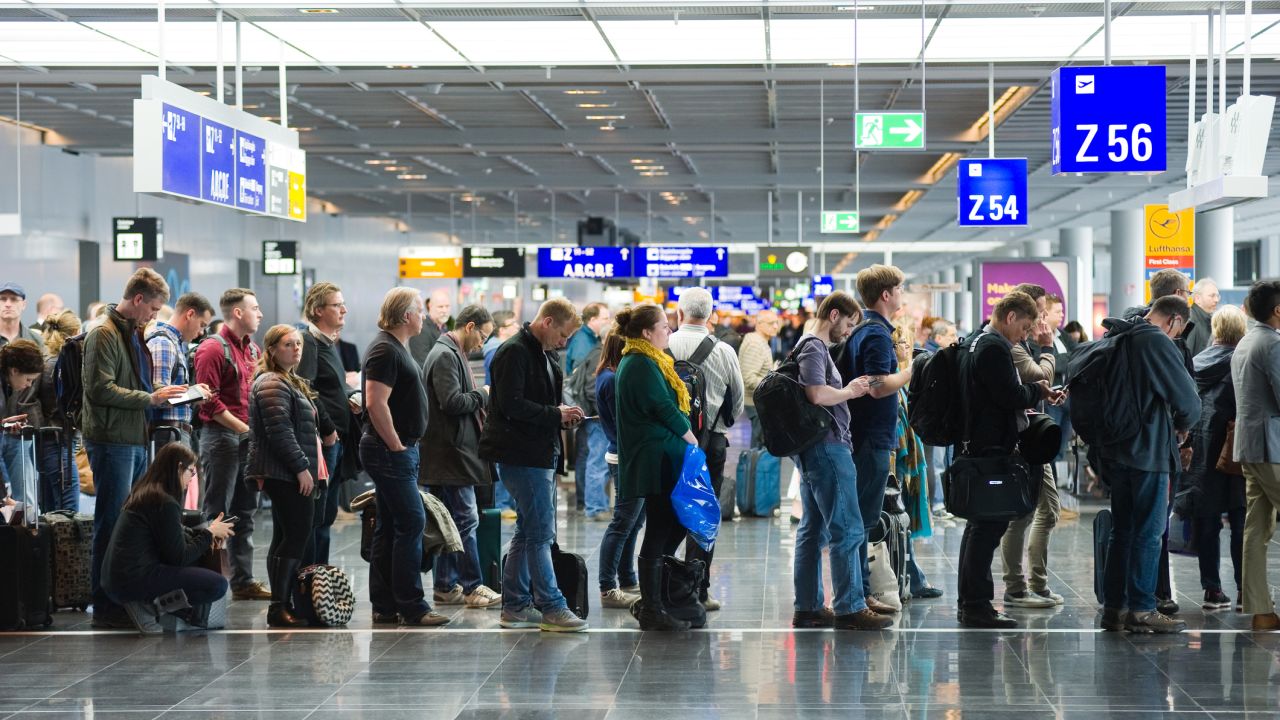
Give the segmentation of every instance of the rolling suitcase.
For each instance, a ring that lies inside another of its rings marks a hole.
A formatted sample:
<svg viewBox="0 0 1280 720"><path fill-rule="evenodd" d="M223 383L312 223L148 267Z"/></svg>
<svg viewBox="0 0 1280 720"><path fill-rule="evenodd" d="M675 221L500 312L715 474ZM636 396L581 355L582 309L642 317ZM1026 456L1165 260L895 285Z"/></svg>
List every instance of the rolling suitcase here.
<svg viewBox="0 0 1280 720"><path fill-rule="evenodd" d="M721 477L722 484L718 495L718 499L721 511L721 518L722 522L732 521L735 513L736 499L736 476L726 474Z"/></svg>
<svg viewBox="0 0 1280 720"><path fill-rule="evenodd" d="M479 511L479 523L477 529L477 541L481 573L485 585L496 592L501 592L502 584L502 569L501 565L502 551L501 513L498 508L484 508Z"/></svg>
<svg viewBox="0 0 1280 720"><path fill-rule="evenodd" d="M0 525L0 568L5 568L5 581L0 584L0 630L19 630L45 627L52 623L50 608L50 587L52 552L52 532L49 526L39 519L35 453L35 428L24 427L18 440L20 444L12 485L21 489L25 502L16 508L9 524Z"/></svg>
<svg viewBox="0 0 1280 720"><path fill-rule="evenodd" d="M45 513L41 518L50 527L52 535L52 609L74 608L84 611L92 602L91 568L90 561L93 540L93 516L68 510Z"/></svg>
<svg viewBox="0 0 1280 720"><path fill-rule="evenodd" d="M554 541L551 546L553 568L559 588L566 599L569 609L581 619L586 619L589 611L588 599L590 594L588 569L583 558L576 554L562 551Z"/></svg>
<svg viewBox="0 0 1280 720"><path fill-rule="evenodd" d="M781 461L763 448L753 448L743 452L739 459L736 474L736 500L738 508L743 515L762 517L771 517L780 506Z"/></svg>
<svg viewBox="0 0 1280 720"><path fill-rule="evenodd" d="M1109 508L1100 509L1094 519L1093 526L1094 558L1094 591L1097 602L1105 607L1104 591L1106 564L1108 556L1113 522L1112 513Z"/></svg>
<svg viewBox="0 0 1280 720"><path fill-rule="evenodd" d="M898 583L898 594L901 601L906 601L910 596L910 580L908 569L911 548L909 527L910 521L909 516L882 511L877 525L868 536L868 542L884 543L889 568L893 571Z"/></svg>

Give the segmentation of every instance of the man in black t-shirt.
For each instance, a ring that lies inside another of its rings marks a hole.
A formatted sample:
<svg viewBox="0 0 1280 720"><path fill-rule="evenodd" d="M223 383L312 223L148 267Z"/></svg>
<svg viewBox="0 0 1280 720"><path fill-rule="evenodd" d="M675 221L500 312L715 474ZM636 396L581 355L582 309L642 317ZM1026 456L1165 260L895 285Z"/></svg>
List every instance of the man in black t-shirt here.
<svg viewBox="0 0 1280 720"><path fill-rule="evenodd" d="M408 349L408 340L422 332L424 306L417 290L400 286L386 293L378 322L381 331L367 349L363 383L366 419L360 444L360 458L375 484L377 517L370 559L370 592L374 623L400 623L415 626L437 626L449 623L449 618L433 611L425 597L421 576L422 543L427 516L418 490L419 458L418 441L426 431L426 397L418 367Z"/></svg>

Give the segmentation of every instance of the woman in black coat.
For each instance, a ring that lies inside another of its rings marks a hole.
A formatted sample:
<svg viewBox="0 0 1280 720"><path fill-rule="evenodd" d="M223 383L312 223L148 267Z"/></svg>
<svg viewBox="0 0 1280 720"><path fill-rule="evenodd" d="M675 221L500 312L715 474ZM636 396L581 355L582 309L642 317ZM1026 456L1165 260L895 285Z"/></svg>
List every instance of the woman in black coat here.
<svg viewBox="0 0 1280 720"><path fill-rule="evenodd" d="M299 568L313 537L314 502L313 493L326 477L319 461L320 440L317 430L317 412L313 402L314 395L307 383L294 372L301 359L303 340L300 330L288 325L276 325L268 330L264 339L265 349L259 360L259 372L253 383L250 406L250 439L246 477L257 481L272 501L273 534L267 558L272 596L267 618L269 627L306 626L307 622L294 616L289 609L290 594Z"/></svg>
<svg viewBox="0 0 1280 720"><path fill-rule="evenodd" d="M1187 471L1183 474L1182 489L1175 504L1181 515L1194 517L1202 588L1205 593L1202 607L1209 609L1230 607L1230 598L1223 593L1219 572L1220 545L1219 541L1223 513L1227 515L1231 531L1230 549L1238 593L1241 581L1242 540L1245 514L1245 483L1242 475L1223 472L1216 468L1227 438L1228 424L1236 419L1236 403L1231 374L1231 361L1235 347L1246 331L1246 318L1239 308L1225 305L1212 317L1212 344L1193 358L1195 378L1202 403L1201 419L1191 434L1192 459Z"/></svg>

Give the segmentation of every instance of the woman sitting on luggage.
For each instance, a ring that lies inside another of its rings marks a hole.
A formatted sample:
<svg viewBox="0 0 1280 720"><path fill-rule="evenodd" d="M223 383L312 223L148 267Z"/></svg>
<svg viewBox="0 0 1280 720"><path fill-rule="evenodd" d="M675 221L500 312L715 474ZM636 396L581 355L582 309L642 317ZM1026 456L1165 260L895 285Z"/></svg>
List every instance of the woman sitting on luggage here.
<svg viewBox="0 0 1280 720"><path fill-rule="evenodd" d="M264 351L259 359L259 372L254 381L250 401L250 440L245 478L257 481L272 501L273 534L267 558L272 596L267 617L270 627L305 627L309 622L293 615L289 610L290 595L303 558L313 537L312 529L315 505L312 495L325 474L320 472L317 412L313 402L315 395L306 382L294 372L301 360L304 339L297 328L284 324L271 327L264 337Z"/></svg>
<svg viewBox="0 0 1280 720"><path fill-rule="evenodd" d="M599 566L599 581L602 608L628 608L640 598L634 592L638 583L636 575L635 552L638 534L644 523L644 497L625 498L619 497L615 507L613 517L601 540ZM605 336L595 382L597 402L602 428L609 443L605 457L611 482L618 488L618 455L616 409L616 371L622 356L625 340L616 332L611 332ZM629 592L623 588L633 588Z"/></svg>
<svg viewBox="0 0 1280 720"><path fill-rule="evenodd" d="M160 450L141 479L134 485L115 527L103 562L102 583L110 597L124 607L141 632L159 632L154 601L175 591L182 591L191 607L213 603L224 596L229 583L219 572L194 565L216 544L220 545L233 533L231 524L223 520L221 514L201 529L183 527L181 502L188 484L196 481L197 457L191 450L179 443L170 443Z"/></svg>
<svg viewBox="0 0 1280 720"><path fill-rule="evenodd" d="M664 311L656 305L644 304L618 312L614 332L625 340L622 358L615 375L619 473L619 499L644 498L647 528L639 555L640 602L632 609L643 630L688 630L689 623L672 615L663 602L663 572L666 559L673 554L688 534L675 515L671 499L687 445L698 444L687 420L691 402L687 388L675 372L673 358L663 352L668 346L671 329Z"/></svg>
<svg viewBox="0 0 1280 720"><path fill-rule="evenodd" d="M19 453L18 428L30 420L26 414L9 414L5 409L16 408L17 399L26 393L43 371L44 358L37 343L27 339L17 339L0 348L0 403L0 416L4 416L3 424L13 426L1 431L0 440L0 492L8 484L8 491L0 497L12 494L17 501L36 499L23 497L25 490L17 481L17 465Z"/></svg>

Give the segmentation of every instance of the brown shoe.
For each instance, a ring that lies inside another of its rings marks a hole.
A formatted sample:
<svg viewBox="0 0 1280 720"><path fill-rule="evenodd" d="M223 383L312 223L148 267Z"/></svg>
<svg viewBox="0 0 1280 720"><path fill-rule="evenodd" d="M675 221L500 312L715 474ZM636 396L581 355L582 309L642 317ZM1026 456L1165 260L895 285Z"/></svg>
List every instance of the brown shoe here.
<svg viewBox="0 0 1280 720"><path fill-rule="evenodd" d="M262 600L272 600L271 590L263 583L259 581L253 581L245 585L233 589L232 594L233 599L253 601Z"/></svg>
<svg viewBox="0 0 1280 720"><path fill-rule="evenodd" d="M834 619L834 629L873 631L878 631L890 628L893 623L892 619L884 615L876 613L868 608L851 614L837 615Z"/></svg>
<svg viewBox="0 0 1280 720"><path fill-rule="evenodd" d="M1268 632L1280 630L1280 616L1273 612L1272 613L1258 614L1253 615L1252 620L1252 630L1256 632Z"/></svg>
<svg viewBox="0 0 1280 720"><path fill-rule="evenodd" d="M894 614L898 612L895 608L882 602L871 596L865 598L867 608L874 613L880 615L885 615Z"/></svg>

